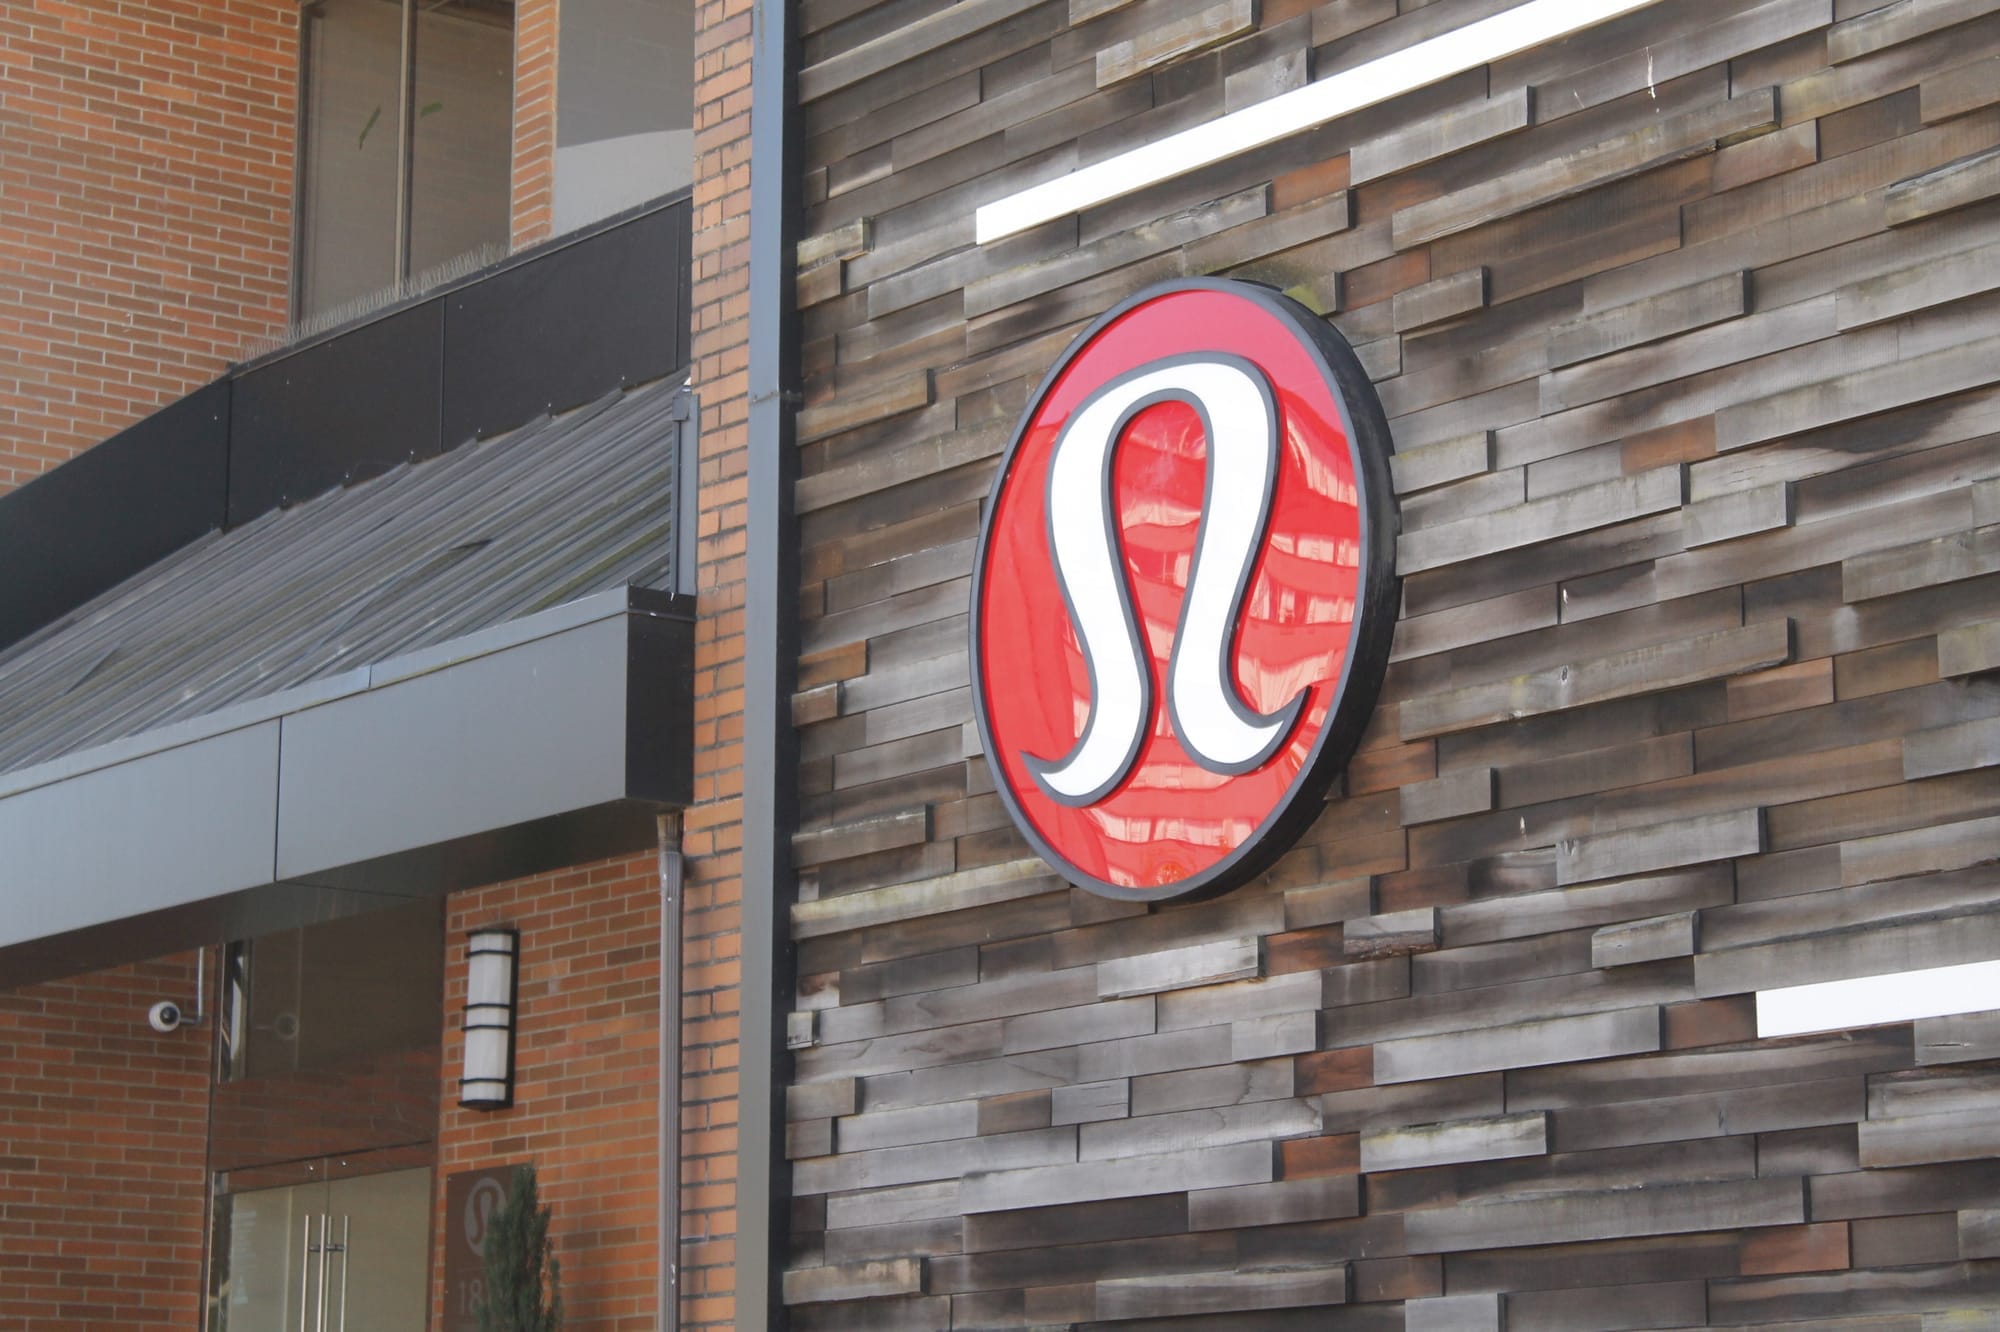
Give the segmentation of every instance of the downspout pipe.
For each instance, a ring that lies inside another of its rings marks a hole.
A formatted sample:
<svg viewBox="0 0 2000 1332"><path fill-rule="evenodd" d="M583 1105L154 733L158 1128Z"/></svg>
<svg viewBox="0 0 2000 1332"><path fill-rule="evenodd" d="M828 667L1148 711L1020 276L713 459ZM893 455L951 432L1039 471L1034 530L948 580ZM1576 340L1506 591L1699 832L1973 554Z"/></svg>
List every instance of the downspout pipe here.
<svg viewBox="0 0 2000 1332"><path fill-rule="evenodd" d="M657 1308L659 1332L678 1332L680 1292L680 1115L682 1056L682 913L683 891L682 818L678 811L657 816L658 867L660 898L660 997L659 1144L660 1198Z"/></svg>
<svg viewBox="0 0 2000 1332"><path fill-rule="evenodd" d="M794 296L794 267L801 203L793 77L796 44L787 0L754 0L751 115L746 552L742 835L741 972L736 1310L738 1327L781 1330L789 1325L780 1290L789 1227L790 1171L783 1154L783 1093L791 1074L783 1026L795 983L788 914L797 894L789 841L797 823L797 740L789 718L798 651L798 550L792 498L796 473L795 414L798 401L798 318Z"/></svg>

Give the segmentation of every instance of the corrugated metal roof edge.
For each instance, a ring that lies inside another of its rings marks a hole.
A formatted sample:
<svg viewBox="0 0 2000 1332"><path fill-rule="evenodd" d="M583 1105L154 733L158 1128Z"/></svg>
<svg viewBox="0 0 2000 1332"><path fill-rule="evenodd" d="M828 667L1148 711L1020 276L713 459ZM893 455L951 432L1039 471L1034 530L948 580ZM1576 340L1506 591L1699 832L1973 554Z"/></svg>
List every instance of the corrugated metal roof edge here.
<svg viewBox="0 0 2000 1332"><path fill-rule="evenodd" d="M199 716L0 774L0 799L185 745L429 673L596 622L632 613L692 619L694 598L626 585L478 630L464 636Z"/></svg>

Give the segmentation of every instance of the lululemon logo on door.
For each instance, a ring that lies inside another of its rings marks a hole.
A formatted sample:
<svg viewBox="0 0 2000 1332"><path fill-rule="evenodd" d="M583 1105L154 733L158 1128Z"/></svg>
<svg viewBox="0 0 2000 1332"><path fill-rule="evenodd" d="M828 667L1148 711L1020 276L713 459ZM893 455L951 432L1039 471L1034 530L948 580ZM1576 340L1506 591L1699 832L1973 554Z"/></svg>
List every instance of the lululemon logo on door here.
<svg viewBox="0 0 2000 1332"><path fill-rule="evenodd" d="M1152 288L1102 317L1072 344L1033 396L998 472L985 514L973 579L971 627L975 712L996 789L1029 842L1069 881L1107 896L1155 901L1224 891L1268 867L1308 826L1352 752L1373 707L1395 620L1394 509L1387 473L1388 432L1371 386L1339 333L1304 307L1259 285L1189 280Z"/></svg>

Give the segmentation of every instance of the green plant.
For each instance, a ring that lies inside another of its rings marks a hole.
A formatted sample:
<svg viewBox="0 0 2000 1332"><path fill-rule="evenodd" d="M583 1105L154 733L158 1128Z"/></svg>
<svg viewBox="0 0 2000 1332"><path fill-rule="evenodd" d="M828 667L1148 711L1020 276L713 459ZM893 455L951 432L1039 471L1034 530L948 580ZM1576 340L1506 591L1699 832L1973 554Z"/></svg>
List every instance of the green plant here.
<svg viewBox="0 0 2000 1332"><path fill-rule="evenodd" d="M515 1169L505 1204L490 1217L484 1251L485 1301L479 1315L481 1332L558 1332L561 1325L560 1264L548 1240L552 1208L539 1202L537 1174L533 1165L521 1165Z"/></svg>

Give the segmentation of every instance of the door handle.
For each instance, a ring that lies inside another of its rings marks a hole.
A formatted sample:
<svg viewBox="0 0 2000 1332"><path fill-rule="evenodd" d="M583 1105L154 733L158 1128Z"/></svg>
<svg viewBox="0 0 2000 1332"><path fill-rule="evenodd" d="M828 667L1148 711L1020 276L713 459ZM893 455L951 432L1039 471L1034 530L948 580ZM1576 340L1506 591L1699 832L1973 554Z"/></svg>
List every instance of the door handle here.
<svg viewBox="0 0 2000 1332"><path fill-rule="evenodd" d="M331 1249L330 1238L330 1214L319 1214L320 1236L318 1274L318 1296L315 1332L326 1332L326 1323L328 1294L327 1281L327 1265Z"/></svg>
<svg viewBox="0 0 2000 1332"><path fill-rule="evenodd" d="M350 1263L350 1217L343 1214L339 1251L341 1255L340 1266L340 1294L338 1332L345 1332L348 1290L348 1275Z"/></svg>
<svg viewBox="0 0 2000 1332"><path fill-rule="evenodd" d="M313 1251L311 1235L313 1216L309 1214L303 1218L300 1275L299 1332L306 1332L308 1307L310 1303L311 1255Z"/></svg>

